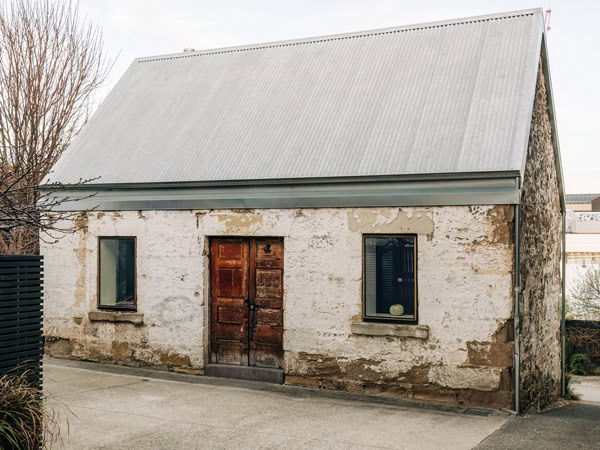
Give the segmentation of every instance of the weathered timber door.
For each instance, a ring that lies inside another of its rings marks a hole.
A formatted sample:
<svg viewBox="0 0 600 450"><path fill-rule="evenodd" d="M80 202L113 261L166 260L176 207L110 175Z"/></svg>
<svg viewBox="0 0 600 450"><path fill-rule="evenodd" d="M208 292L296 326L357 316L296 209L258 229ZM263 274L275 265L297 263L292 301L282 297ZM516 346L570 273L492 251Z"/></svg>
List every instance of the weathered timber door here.
<svg viewBox="0 0 600 450"><path fill-rule="evenodd" d="M214 238L211 245L211 359L212 363L281 368L283 352L282 340L283 331L283 240L274 238Z"/></svg>

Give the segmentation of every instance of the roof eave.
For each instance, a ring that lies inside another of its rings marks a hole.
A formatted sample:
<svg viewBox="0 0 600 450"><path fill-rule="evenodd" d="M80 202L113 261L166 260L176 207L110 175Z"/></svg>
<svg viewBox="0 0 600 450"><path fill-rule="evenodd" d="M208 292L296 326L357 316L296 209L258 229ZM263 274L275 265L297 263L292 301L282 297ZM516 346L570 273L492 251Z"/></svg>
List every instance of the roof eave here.
<svg viewBox="0 0 600 450"><path fill-rule="evenodd" d="M510 171L481 174L448 174L444 177L437 176L371 177L354 177L302 180L249 180L217 182L173 183L154 183L87 185L58 189L50 195L59 200L55 211L83 211L92 209L108 211L163 210L323 208L348 207L399 207L462 206L500 204L518 204L520 200L520 171ZM52 189L52 186L46 185L42 189Z"/></svg>
<svg viewBox="0 0 600 450"><path fill-rule="evenodd" d="M48 183L38 186L39 189L52 191L57 189L66 190L100 190L123 189L150 189L173 188L210 187L244 186L287 185L353 183L384 182L405 182L418 181L443 182L449 180L487 179L514 178L522 175L521 171L516 170L500 171L459 172L445 173L388 175L353 176L341 177L306 177L258 179L220 180L132 183L125 182L121 183L88 183L70 184Z"/></svg>

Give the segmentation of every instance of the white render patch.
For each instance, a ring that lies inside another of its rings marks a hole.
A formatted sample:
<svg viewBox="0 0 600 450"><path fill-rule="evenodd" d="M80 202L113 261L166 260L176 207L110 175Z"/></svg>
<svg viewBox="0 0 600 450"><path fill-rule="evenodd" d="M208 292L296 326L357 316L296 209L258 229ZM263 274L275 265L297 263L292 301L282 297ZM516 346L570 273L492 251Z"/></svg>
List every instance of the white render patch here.
<svg viewBox="0 0 600 450"><path fill-rule="evenodd" d="M397 377L417 366L430 368L427 379L441 387L490 391L499 387L501 368L489 366L469 367L469 342L490 342L503 324L512 317L512 288L513 250L512 241L498 240L498 232L504 225L495 220L498 207L476 207L279 209L275 210L237 210L92 212L78 222L83 229L53 245L41 243L41 251L45 258L45 331L50 352L90 360L110 360L129 364L159 366L180 370L201 371L207 359L209 287L208 239L214 236L267 236L284 238L284 371L295 376L306 375L310 368L303 354L344 361L363 361L362 366L384 378ZM352 324L361 321L362 233L417 233L419 324L429 329L428 339L352 334ZM143 316L143 324L88 320L88 313L97 309L97 265L99 236L135 236L137 240L137 309Z"/></svg>

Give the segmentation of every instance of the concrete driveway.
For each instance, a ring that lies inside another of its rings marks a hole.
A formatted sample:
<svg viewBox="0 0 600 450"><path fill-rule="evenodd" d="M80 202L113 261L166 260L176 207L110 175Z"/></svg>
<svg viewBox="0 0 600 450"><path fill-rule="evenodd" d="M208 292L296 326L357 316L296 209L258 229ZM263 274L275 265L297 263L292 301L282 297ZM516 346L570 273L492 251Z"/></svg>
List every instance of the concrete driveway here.
<svg viewBox="0 0 600 450"><path fill-rule="evenodd" d="M410 448L429 449L471 449L503 426L511 416L501 412L488 417L471 416L450 408L420 407L413 403L403 400L257 383L192 376L79 362L49 359L45 363L44 387L54 405L65 404L73 413L62 412L64 447L75 449L233 449L285 448L296 449L358 449L371 448L394 449Z"/></svg>
<svg viewBox="0 0 600 450"><path fill-rule="evenodd" d="M417 404L406 400L268 384L178 374L73 361L48 359L45 363L44 387L51 403L62 410L64 449L260 449L271 448L302 449L447 449L600 448L600 377L581 377L576 380L576 389L584 396L582 401L542 413L519 417L497 412L487 418L467 415L458 408L446 408Z"/></svg>

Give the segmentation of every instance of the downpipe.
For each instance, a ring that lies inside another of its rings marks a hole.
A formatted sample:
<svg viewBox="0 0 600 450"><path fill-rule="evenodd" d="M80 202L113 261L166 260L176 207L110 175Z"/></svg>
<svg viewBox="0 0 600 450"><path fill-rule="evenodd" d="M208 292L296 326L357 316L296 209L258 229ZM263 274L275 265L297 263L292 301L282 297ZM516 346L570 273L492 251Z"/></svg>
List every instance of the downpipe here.
<svg viewBox="0 0 600 450"><path fill-rule="evenodd" d="M563 210L562 215L562 253L561 251L562 274L561 287L562 291L561 296L561 394L564 398L566 394L566 325L565 321L566 319L566 210Z"/></svg>
<svg viewBox="0 0 600 450"><path fill-rule="evenodd" d="M515 210L514 219L514 373L515 409L516 415L520 414L520 307L519 303L520 299L520 207L518 204L514 206Z"/></svg>

